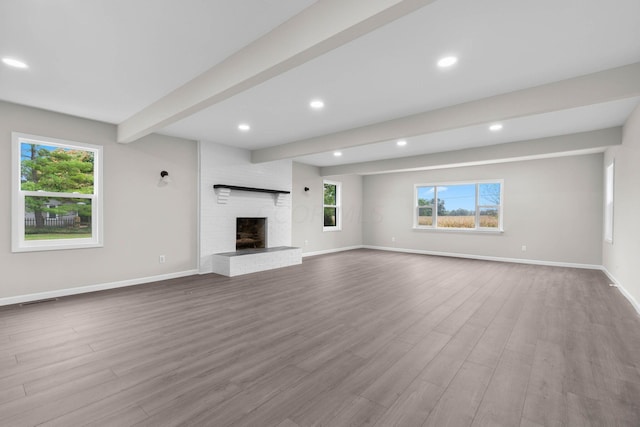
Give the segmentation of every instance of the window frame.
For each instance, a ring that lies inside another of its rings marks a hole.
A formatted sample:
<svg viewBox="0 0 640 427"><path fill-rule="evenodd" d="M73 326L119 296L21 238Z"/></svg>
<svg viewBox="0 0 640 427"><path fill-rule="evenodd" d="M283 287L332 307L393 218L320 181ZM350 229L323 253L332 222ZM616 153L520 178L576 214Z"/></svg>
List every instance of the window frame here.
<svg viewBox="0 0 640 427"><path fill-rule="evenodd" d="M613 244L614 230L615 193L615 160L613 160L605 167L604 212L603 218L604 222L603 227L603 239L605 243Z"/></svg>
<svg viewBox="0 0 640 427"><path fill-rule="evenodd" d="M342 221L341 194L342 190L341 189L342 183L340 182L328 180L323 179L323 206L322 210L323 214L322 216L323 220L323 231L341 231ZM336 205L328 205L324 203L324 199L325 185L334 185L336 188ZM325 208L336 208L336 226L324 226L324 212Z"/></svg>
<svg viewBox="0 0 640 427"><path fill-rule="evenodd" d="M27 252L74 249L103 247L103 202L102 198L103 166L103 147L85 143L17 132L12 132L12 252ZM32 191L22 190L21 173L21 143L33 144L75 149L92 152L94 156L93 164L94 170L93 194L88 194L42 191ZM25 240L25 197L41 197L87 199L91 200L91 238L74 238L43 240Z"/></svg>
<svg viewBox="0 0 640 427"><path fill-rule="evenodd" d="M504 221L503 215L504 199L504 179L489 179L483 180L448 182L424 183L414 184L413 215L413 229L418 230L425 230L443 232L496 233L504 233L503 225ZM449 186L458 186L462 185L475 185L475 228L443 227L437 227L438 212L438 187ZM479 205L480 201L480 193L479 189L481 184L500 184L500 205ZM497 228L493 227L480 227L480 210L487 209L497 208L499 221ZM421 187L434 187L434 204L419 206L418 192ZM429 208L430 207L432 211L432 225L419 225L419 208Z"/></svg>

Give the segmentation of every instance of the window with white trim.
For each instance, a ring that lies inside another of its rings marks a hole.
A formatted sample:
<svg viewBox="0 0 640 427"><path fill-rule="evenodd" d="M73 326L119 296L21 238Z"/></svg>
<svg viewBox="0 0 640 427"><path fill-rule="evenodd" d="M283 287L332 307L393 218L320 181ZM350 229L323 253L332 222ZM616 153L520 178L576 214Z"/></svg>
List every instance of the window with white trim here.
<svg viewBox="0 0 640 427"><path fill-rule="evenodd" d="M606 167L605 198L604 227L604 242L613 243L614 201L614 162L613 162Z"/></svg>
<svg viewBox="0 0 640 427"><path fill-rule="evenodd" d="M323 197L323 216L324 220L323 227L323 231L337 231L341 230L341 183L332 181L324 180L323 183L324 192Z"/></svg>
<svg viewBox="0 0 640 427"><path fill-rule="evenodd" d="M468 230L485 231L502 231L502 215L503 181L498 180L457 183L415 184L414 228L424 229Z"/></svg>
<svg viewBox="0 0 640 427"><path fill-rule="evenodd" d="M101 197L102 147L88 144L13 132L12 140L12 251L17 252L85 248L102 246L102 201Z"/></svg>

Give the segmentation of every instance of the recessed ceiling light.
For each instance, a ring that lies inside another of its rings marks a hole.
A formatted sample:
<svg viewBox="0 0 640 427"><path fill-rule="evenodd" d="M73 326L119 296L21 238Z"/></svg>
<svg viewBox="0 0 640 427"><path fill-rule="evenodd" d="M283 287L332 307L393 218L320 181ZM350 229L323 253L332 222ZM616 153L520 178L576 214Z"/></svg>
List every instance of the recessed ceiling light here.
<svg viewBox="0 0 640 427"><path fill-rule="evenodd" d="M491 125L490 124L489 129L490 131L495 132L499 131L503 129L503 125L500 123L495 123Z"/></svg>
<svg viewBox="0 0 640 427"><path fill-rule="evenodd" d="M251 129L250 125L245 123L242 123L238 125L238 130L245 132L249 131Z"/></svg>
<svg viewBox="0 0 640 427"><path fill-rule="evenodd" d="M399 140L396 142L397 146L405 146L407 145L407 141L405 140Z"/></svg>
<svg viewBox="0 0 640 427"><path fill-rule="evenodd" d="M314 99L309 104L312 109L318 110L323 109L325 105L323 101L319 99Z"/></svg>
<svg viewBox="0 0 640 427"><path fill-rule="evenodd" d="M13 58L3 57L2 62L6 65L16 68L19 68L24 69L28 68L28 65L24 62Z"/></svg>
<svg viewBox="0 0 640 427"><path fill-rule="evenodd" d="M336 157L338 157L342 156L342 152L338 151L336 151L332 154Z"/></svg>
<svg viewBox="0 0 640 427"><path fill-rule="evenodd" d="M438 59L437 65L441 68L447 68L452 66L456 64L458 60L458 58L454 56L446 56L448 57L444 57L439 60Z"/></svg>

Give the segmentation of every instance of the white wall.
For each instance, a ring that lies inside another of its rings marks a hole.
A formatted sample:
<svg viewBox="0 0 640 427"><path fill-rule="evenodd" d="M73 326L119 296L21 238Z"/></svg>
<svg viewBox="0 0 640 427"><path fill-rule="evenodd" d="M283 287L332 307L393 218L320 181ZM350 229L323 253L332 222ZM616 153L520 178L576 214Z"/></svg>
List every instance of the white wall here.
<svg viewBox="0 0 640 427"><path fill-rule="evenodd" d="M196 269L197 202L197 144L193 141L157 135L152 135L130 144L118 144L115 139L117 126L13 104L0 102L0 202L0 266L2 273L0 284L0 303L11 297L124 281L132 281L153 277L185 274ZM104 146L104 248L21 253L11 253L11 131L82 142ZM158 186L161 170L169 171L173 182L167 187ZM166 263L159 264L158 255L166 255Z"/></svg>
<svg viewBox="0 0 640 427"><path fill-rule="evenodd" d="M614 230L613 243L603 243L603 264L609 274L622 288L635 305L636 309L640 312L640 275L638 271L638 260L640 260L640 106L632 114L624 126L622 145L607 149L604 161L604 168L615 159L614 196Z"/></svg>
<svg viewBox="0 0 640 427"><path fill-rule="evenodd" d="M601 265L602 207L603 194L602 169L603 154L588 155L426 171L364 176L364 211L363 240L365 245L372 246L513 259L523 259L566 264ZM483 180L504 178L504 234L490 234L413 230L414 184ZM521 250L522 244L527 246L526 253Z"/></svg>
<svg viewBox="0 0 640 427"><path fill-rule="evenodd" d="M291 195L285 195L283 206L276 206L274 194L238 191L233 190L226 204L218 203L216 192L213 187L214 183L257 188L291 191L292 181L292 163L289 159L252 165L250 158L250 151L208 142L200 142L200 273L212 272L211 254L235 251L235 230L237 217L267 217L267 247L291 246Z"/></svg>
<svg viewBox="0 0 640 427"><path fill-rule="evenodd" d="M326 177L328 179L342 183L342 231L323 231L323 180L318 167L293 162L293 193L292 197L293 209L293 245L303 249L303 254L309 254L346 248L362 245L362 226L361 222L362 204L362 177L357 175L347 175ZM305 187L310 188L308 192L303 191Z"/></svg>

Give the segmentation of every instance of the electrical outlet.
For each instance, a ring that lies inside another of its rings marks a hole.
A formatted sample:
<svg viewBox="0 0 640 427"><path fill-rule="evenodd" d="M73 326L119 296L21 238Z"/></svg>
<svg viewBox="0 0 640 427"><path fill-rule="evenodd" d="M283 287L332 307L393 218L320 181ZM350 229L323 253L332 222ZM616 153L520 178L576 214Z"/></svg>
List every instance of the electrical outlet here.
<svg viewBox="0 0 640 427"><path fill-rule="evenodd" d="M166 259L165 255L160 255L159 258L159 263L161 264L165 263Z"/></svg>
<svg viewBox="0 0 640 427"><path fill-rule="evenodd" d="M395 237L391 237L391 241L394 242L396 241L396 238Z"/></svg>
<svg viewBox="0 0 640 427"><path fill-rule="evenodd" d="M308 246L309 242L308 240L304 240L304 245L307 246Z"/></svg>
<svg viewBox="0 0 640 427"><path fill-rule="evenodd" d="M527 247L526 245L522 245L521 249L523 252L527 251Z"/></svg>

